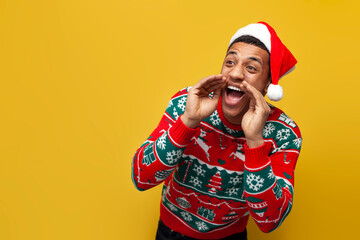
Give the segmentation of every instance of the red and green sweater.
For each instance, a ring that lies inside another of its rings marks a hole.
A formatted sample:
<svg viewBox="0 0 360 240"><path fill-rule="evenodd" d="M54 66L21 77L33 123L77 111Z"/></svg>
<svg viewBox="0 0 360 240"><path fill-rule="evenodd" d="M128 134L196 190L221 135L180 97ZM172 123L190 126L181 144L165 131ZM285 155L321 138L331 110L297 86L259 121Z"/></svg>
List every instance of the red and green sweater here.
<svg viewBox="0 0 360 240"><path fill-rule="evenodd" d="M302 140L298 126L281 110L270 105L271 112L263 131L264 146L249 149L246 145L246 138L240 126L231 124L223 116L220 100L216 110L211 116L203 120L197 129L190 129L183 124L180 118L184 111L188 92L188 87L174 95L169 104L158 126L136 152L133 160L132 175L135 186L140 190L145 190L164 182L162 194L160 218L170 228L184 235L200 239L219 239L243 231L250 215L264 233L275 230L284 220L291 210L293 200L294 184L294 170L301 146Z"/></svg>

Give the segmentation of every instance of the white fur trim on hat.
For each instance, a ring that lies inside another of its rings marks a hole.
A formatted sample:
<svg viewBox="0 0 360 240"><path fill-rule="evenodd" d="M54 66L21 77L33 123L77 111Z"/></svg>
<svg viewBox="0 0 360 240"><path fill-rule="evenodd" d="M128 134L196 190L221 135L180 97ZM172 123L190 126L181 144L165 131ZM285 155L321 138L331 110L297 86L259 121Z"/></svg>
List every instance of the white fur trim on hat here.
<svg viewBox="0 0 360 240"><path fill-rule="evenodd" d="M275 85L271 83L268 88L267 93L268 98L273 101L278 101L282 99L283 95L283 90L281 86L279 85Z"/></svg>
<svg viewBox="0 0 360 240"><path fill-rule="evenodd" d="M249 35L254 37L261 41L266 47L271 54L271 35L268 29L264 24L258 23L253 23L239 29L232 37L230 41L229 46L234 42L234 40L241 36L245 35Z"/></svg>

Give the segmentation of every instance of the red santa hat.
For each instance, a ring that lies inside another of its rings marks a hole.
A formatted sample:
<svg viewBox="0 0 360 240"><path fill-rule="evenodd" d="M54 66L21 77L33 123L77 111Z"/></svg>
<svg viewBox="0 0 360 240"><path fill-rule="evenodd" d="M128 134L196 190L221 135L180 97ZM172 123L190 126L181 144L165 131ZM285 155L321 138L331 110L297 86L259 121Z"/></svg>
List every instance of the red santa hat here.
<svg viewBox="0 0 360 240"><path fill-rule="evenodd" d="M270 53L270 67L272 82L269 86L267 91L267 95L269 99L273 101L277 101L281 100L283 96L283 92L282 88L278 83L281 78L295 69L295 65L297 61L291 53L281 41L274 30L271 26L264 22L259 22L257 23L250 24L238 30L231 38L229 46L239 37L245 35L249 35L256 38L264 44Z"/></svg>

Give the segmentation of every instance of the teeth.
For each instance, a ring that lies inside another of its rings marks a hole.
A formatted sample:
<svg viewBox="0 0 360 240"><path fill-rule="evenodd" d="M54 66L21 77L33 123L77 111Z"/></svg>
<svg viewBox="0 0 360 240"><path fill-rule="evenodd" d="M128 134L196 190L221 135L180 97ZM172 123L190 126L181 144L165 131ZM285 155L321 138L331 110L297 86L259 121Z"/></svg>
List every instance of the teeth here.
<svg viewBox="0 0 360 240"><path fill-rule="evenodd" d="M242 92L239 88L232 86L228 86L229 89L236 91Z"/></svg>

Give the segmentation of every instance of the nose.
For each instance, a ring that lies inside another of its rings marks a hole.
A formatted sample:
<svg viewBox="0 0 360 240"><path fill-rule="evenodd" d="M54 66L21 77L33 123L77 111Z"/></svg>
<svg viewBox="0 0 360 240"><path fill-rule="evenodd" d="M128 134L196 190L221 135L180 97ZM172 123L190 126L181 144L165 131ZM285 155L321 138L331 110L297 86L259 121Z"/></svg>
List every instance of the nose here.
<svg viewBox="0 0 360 240"><path fill-rule="evenodd" d="M229 74L230 78L234 81L242 81L244 78L244 74L243 70L241 66L237 66L232 68Z"/></svg>

